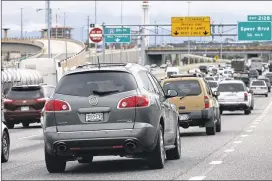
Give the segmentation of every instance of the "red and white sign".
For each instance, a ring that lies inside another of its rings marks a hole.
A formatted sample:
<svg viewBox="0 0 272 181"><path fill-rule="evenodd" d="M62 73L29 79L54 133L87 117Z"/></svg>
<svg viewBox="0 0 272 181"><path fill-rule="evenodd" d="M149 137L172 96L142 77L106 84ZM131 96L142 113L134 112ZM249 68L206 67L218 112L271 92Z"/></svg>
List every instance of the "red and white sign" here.
<svg viewBox="0 0 272 181"><path fill-rule="evenodd" d="M99 42L103 41L103 35L102 37L103 33L103 29L99 27L92 27L94 28L89 28L89 39L90 43L101 43Z"/></svg>

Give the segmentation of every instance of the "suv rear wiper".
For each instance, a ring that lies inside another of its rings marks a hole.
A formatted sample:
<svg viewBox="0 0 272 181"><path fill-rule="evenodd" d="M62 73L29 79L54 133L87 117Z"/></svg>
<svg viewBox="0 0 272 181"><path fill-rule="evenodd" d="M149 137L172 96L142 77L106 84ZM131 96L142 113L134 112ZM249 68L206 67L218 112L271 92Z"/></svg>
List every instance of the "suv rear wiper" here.
<svg viewBox="0 0 272 181"><path fill-rule="evenodd" d="M94 89L93 94L100 95L105 95L114 93L119 92L119 90L115 90L105 91L99 91L95 90Z"/></svg>

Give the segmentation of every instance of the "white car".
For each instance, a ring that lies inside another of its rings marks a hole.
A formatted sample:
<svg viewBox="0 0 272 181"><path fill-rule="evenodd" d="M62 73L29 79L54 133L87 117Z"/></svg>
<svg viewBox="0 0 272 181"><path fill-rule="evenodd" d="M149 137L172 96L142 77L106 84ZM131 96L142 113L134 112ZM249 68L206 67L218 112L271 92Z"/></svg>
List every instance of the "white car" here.
<svg viewBox="0 0 272 181"><path fill-rule="evenodd" d="M209 76L211 77L205 77L205 80L208 81L216 81L215 77Z"/></svg>
<svg viewBox="0 0 272 181"><path fill-rule="evenodd" d="M222 115L223 111L232 111L243 110L246 115L250 114L252 109L254 108L254 104L253 99L252 92L248 90L248 89L242 81L238 80L231 80L227 81L224 81L220 82L217 91L221 94L218 96L218 100L220 107L220 112Z"/></svg>
<svg viewBox="0 0 272 181"><path fill-rule="evenodd" d="M2 121L2 143L1 158L1 163L6 162L9 160L10 144L10 138L8 129L4 123Z"/></svg>
<svg viewBox="0 0 272 181"><path fill-rule="evenodd" d="M218 74L221 75L223 75L224 71L224 69L225 68L221 67L218 69Z"/></svg>
<svg viewBox="0 0 272 181"><path fill-rule="evenodd" d="M264 96L268 97L268 88L266 82L263 80L253 80L252 82L251 80L250 86L250 90L252 90L254 95L266 95Z"/></svg>
<svg viewBox="0 0 272 181"><path fill-rule="evenodd" d="M218 87L218 85L219 85L217 81L208 81L208 83L213 93L215 93L217 91Z"/></svg>

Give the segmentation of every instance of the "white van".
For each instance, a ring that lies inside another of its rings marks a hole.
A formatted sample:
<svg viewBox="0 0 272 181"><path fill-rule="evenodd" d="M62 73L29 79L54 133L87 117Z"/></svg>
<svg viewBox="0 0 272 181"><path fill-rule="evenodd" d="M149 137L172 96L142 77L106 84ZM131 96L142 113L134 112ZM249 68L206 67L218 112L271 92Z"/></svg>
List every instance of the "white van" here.
<svg viewBox="0 0 272 181"><path fill-rule="evenodd" d="M166 72L166 78L167 78L171 77L169 76L175 74L180 74L179 67L167 67Z"/></svg>

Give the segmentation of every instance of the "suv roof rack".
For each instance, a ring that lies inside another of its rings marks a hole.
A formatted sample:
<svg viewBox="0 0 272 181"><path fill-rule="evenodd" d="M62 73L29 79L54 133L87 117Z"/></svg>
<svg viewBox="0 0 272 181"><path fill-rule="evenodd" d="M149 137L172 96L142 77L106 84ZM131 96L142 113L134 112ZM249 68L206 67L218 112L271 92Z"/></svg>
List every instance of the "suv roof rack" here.
<svg viewBox="0 0 272 181"><path fill-rule="evenodd" d="M174 74L170 75L170 78L174 78L185 77L203 77L199 74L195 73L196 74Z"/></svg>
<svg viewBox="0 0 272 181"><path fill-rule="evenodd" d="M94 64L90 63L85 63L87 64L80 65L75 68L77 69L82 68L86 68L91 67L89 68L94 67L98 67L98 68L102 67L106 67L119 66L125 66L128 64L126 63L98 63Z"/></svg>

